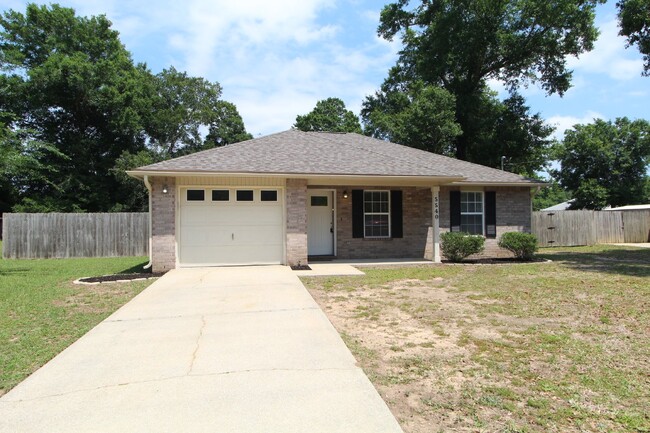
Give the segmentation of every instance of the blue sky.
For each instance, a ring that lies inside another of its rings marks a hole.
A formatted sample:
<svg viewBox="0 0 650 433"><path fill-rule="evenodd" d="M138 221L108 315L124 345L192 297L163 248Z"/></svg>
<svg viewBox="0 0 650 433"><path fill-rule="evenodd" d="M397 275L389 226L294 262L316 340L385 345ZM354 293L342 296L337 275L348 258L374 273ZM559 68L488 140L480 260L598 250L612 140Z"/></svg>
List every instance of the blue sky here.
<svg viewBox="0 0 650 433"><path fill-rule="evenodd" d="M394 63L400 46L398 41L388 42L377 37L376 31L383 2L367 0L198 0L159 0L155 2L135 0L61 0L60 4L76 9L79 15L105 14L121 34L121 39L137 62L146 62L154 73L172 65L193 75L204 77L223 86L223 98L237 105L248 130L256 136L286 130L295 122L296 115L308 113L319 99L340 97L357 114L364 98L377 89ZM590 122L595 117L609 119L623 116L650 119L650 77L641 77L642 59L636 48L625 49L625 40L617 35L615 2L610 1L597 9L597 22L601 35L593 51L568 61L574 71L573 88L562 97L547 95L534 85L521 91L534 112L540 112L548 122L558 127L557 136L573 124ZM3 0L3 8L24 11L27 1ZM492 88L502 90L500 83L491 81Z"/></svg>

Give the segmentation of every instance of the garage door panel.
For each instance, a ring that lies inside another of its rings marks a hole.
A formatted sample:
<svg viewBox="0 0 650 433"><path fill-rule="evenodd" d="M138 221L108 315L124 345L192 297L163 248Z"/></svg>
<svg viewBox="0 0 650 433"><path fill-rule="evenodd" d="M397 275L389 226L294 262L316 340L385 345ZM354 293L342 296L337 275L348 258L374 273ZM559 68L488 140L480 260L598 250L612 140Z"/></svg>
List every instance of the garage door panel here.
<svg viewBox="0 0 650 433"><path fill-rule="evenodd" d="M268 225L272 224L277 225L282 223L282 210L277 206L260 206L256 207L250 206L221 206L214 208L208 204L203 206L188 206L183 208L181 212L182 226L211 227L217 225L255 225L264 224Z"/></svg>
<svg viewBox="0 0 650 433"><path fill-rule="evenodd" d="M283 262L284 231L283 209L282 202L253 202L249 203L235 202L192 202L182 201L180 208L180 228L179 261L183 265L269 264L278 264Z"/></svg>

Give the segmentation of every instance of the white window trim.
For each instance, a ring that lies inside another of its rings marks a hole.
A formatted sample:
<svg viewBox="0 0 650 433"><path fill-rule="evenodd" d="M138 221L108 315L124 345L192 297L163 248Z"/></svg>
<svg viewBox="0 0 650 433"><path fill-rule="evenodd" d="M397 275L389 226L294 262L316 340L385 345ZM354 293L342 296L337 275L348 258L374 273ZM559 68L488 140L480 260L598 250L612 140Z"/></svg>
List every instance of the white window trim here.
<svg viewBox="0 0 650 433"><path fill-rule="evenodd" d="M363 205L364 209L363 216L363 223L364 239L387 239L391 238L392 234L391 217L391 197L390 190L363 190ZM366 236L366 215L388 215L388 236ZM365 212L365 206L366 202L365 197L365 192L383 192L387 193L388 200L388 212Z"/></svg>
<svg viewBox="0 0 650 433"><path fill-rule="evenodd" d="M461 190L461 198L460 203L461 209L460 213L461 217L460 229L463 233L462 226L462 215L481 215L481 234L470 234L476 236L485 236L485 196L484 191L480 190ZM481 198L482 212L462 212L462 193L480 193Z"/></svg>

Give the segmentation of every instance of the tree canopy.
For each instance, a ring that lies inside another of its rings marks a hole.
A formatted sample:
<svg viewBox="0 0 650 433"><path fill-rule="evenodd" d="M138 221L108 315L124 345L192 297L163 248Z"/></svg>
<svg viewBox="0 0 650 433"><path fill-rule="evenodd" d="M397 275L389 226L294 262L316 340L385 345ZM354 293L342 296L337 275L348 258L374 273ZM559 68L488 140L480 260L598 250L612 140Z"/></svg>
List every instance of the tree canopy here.
<svg viewBox="0 0 650 433"><path fill-rule="evenodd" d="M460 0L418 1L412 8L409 0L400 0L383 7L378 34L390 41L399 34L403 43L397 66L401 80L406 83L421 80L427 85L442 87L455 97L455 118L463 132L454 141L454 154L460 159L477 161L473 155L499 153L494 149L476 150L491 145L483 139L488 131L497 127L496 123L486 122L485 113L490 110L489 93L486 97L487 80L497 80L506 84L515 98L503 104L515 110L514 102L523 107L523 99L514 95L517 88L536 82L549 93L563 94L570 86L571 74L566 65L566 57L591 50L598 34L594 24L594 7L605 0L551 0L547 1L527 0ZM532 120L541 120L533 114ZM542 141L549 135L542 135Z"/></svg>
<svg viewBox="0 0 650 433"><path fill-rule="evenodd" d="M618 118L614 122L597 119L593 124L576 125L565 133L565 139L557 148L557 156L562 168L551 173L559 181L560 185L571 192L575 201L571 207L578 209L601 209L608 205L615 207L625 205L646 203L650 201L647 188L648 180L647 170L650 163L650 123L645 120L630 120L626 118Z"/></svg>
<svg viewBox="0 0 650 433"><path fill-rule="evenodd" d="M135 64L106 16L80 17L71 9L57 5L45 6L28 4L25 14L11 10L0 15L0 149L0 183L3 187L2 206L22 211L98 211L142 209L141 191L133 193L123 171L144 160L153 161L199 150L247 136L241 118L233 105L221 100L221 86L203 79L192 77L171 67L154 76L144 64ZM225 139L217 140L207 146L203 134L220 128L229 133Z"/></svg>
<svg viewBox="0 0 650 433"><path fill-rule="evenodd" d="M644 70L643 75L650 76L650 2L647 0L621 0L616 3L619 10L618 16L620 28L620 35L627 37L628 47L636 44L644 59Z"/></svg>
<svg viewBox="0 0 650 433"><path fill-rule="evenodd" d="M305 131L338 132L351 132L360 133L362 132L358 117L351 111L347 109L344 102L338 98L328 98L317 102L315 108L307 114L303 115L297 115L294 127L300 130Z"/></svg>

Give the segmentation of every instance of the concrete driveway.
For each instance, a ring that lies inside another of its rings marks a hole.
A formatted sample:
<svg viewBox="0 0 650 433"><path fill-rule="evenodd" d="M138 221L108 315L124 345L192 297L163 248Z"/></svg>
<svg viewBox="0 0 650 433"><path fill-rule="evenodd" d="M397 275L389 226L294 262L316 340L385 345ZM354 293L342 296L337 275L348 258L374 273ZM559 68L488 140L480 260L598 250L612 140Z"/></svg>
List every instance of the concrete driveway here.
<svg viewBox="0 0 650 433"><path fill-rule="evenodd" d="M0 399L0 432L345 432L401 432L400 427L331 324L292 271L282 266L180 269L170 272Z"/></svg>

